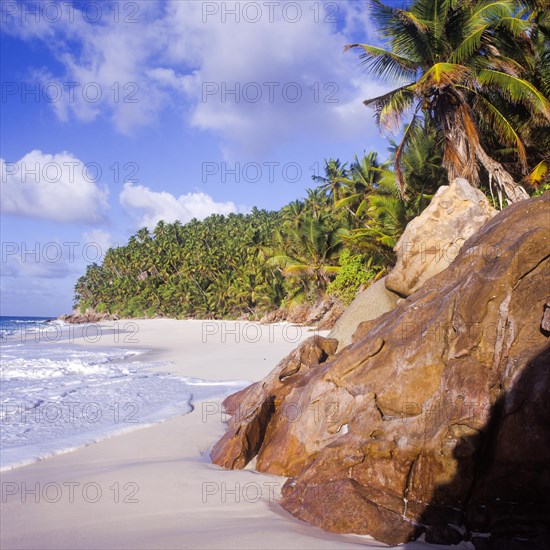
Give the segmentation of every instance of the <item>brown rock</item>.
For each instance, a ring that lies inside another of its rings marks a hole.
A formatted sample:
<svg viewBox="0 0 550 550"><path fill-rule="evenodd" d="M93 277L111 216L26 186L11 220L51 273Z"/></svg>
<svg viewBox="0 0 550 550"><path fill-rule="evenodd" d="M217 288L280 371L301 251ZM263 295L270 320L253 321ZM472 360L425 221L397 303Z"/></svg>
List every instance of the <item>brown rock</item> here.
<svg viewBox="0 0 550 550"><path fill-rule="evenodd" d="M61 315L58 319L71 324L82 324L102 322L106 321L119 320L119 316L106 313L99 313L91 309L87 309L83 314L78 310L74 310L72 314L66 315Z"/></svg>
<svg viewBox="0 0 550 550"><path fill-rule="evenodd" d="M231 416L226 433L214 447L210 455L213 462L227 468L237 469L244 468L258 452L265 438L265 432L276 410L279 418L292 420L297 414L291 401L287 401L283 406L281 402L292 388L291 383L302 378L308 374L311 368L316 368L335 352L338 344L336 340L324 338L316 335L307 339L295 350L283 359L264 380L256 383L226 398L223 403L225 409Z"/></svg>
<svg viewBox="0 0 550 550"><path fill-rule="evenodd" d="M286 309L280 308L265 315L259 322L263 324L273 323L283 321L306 326L315 326L319 330L328 330L332 329L344 310L344 306L339 299L329 296L325 296L313 304L304 304Z"/></svg>
<svg viewBox="0 0 550 550"><path fill-rule="evenodd" d="M335 299L332 303L331 307L328 310L316 325L316 329L320 331L327 330L332 330L346 309L343 303L339 299Z"/></svg>
<svg viewBox="0 0 550 550"><path fill-rule="evenodd" d="M276 310L271 311L263 316L259 321L260 324L268 324L280 322L286 320L287 312L280 308Z"/></svg>
<svg viewBox="0 0 550 550"><path fill-rule="evenodd" d="M469 184L466 180L457 178L448 186L440 187L428 207L416 218L410 222L396 245L397 260L395 266L386 278L386 285L388 289L403 296L409 296L420 288L431 277L445 269L457 255L465 240L477 231L498 212L491 206L483 193Z"/></svg>
<svg viewBox="0 0 550 550"><path fill-rule="evenodd" d="M339 339L339 351L352 342L352 337L360 323L366 321L375 319L394 308L399 298L399 296L386 288L386 278L381 278L360 293L348 307L335 324L328 337Z"/></svg>
<svg viewBox="0 0 550 550"><path fill-rule="evenodd" d="M295 516L332 532L369 534L390 545L405 542L425 531L427 541L453 543L470 536L480 548L545 548L550 536L550 345L540 326L550 283L550 193L512 205L496 216L464 244L456 260L444 271L430 278L418 292L378 319L360 324L352 344L334 356L336 341L312 337L282 361L268 377L226 400L226 407L234 414L227 433L212 451L213 462L228 467L242 467L257 453L257 470L294 477L285 484L281 505ZM526 546L513 546L518 535L527 541ZM491 533L491 538L476 538L476 533ZM248 414L236 414L244 404Z"/></svg>

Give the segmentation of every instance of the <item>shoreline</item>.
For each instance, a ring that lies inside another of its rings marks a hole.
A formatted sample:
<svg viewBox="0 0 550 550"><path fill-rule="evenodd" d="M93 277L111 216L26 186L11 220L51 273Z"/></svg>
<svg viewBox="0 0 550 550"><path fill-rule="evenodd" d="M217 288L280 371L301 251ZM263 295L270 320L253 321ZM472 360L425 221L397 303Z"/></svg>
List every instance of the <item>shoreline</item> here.
<svg viewBox="0 0 550 550"><path fill-rule="evenodd" d="M121 395L108 404L84 399L38 401L36 408L26 403L16 401L3 409L1 421L9 423L17 418L23 418L21 429L25 428L25 423L43 423L53 426L52 422L72 424L74 415L85 414L79 409L87 404L97 406L101 416L110 417L119 411L120 420L97 430L94 418L85 422L88 428L60 438L58 434L50 443L40 443L38 449L13 446L3 447L0 472L6 472L82 448L125 433L164 422L174 417L191 412L195 405L208 398L220 399L245 387L268 372L271 362L277 363L280 358L270 355L272 344L279 345L282 336L286 337L284 356L300 341L313 334L309 327L294 327L285 322L264 326L248 321L158 320L123 320L119 322L90 323L70 325L66 323L25 328L5 342L10 349L10 344L23 343L41 356L48 357L51 350L66 347L66 356L73 357L73 350L81 349L86 352L114 353L107 358L110 365L127 365L131 370L138 369L132 376L142 377L139 372L180 379L185 391L180 402L172 391L168 406L143 411L139 401L120 401ZM132 415L132 420L121 424L123 417L129 415L126 405L132 405L131 411L139 411L139 416ZM57 413L57 421L50 420L51 410ZM235 371L242 376L236 379Z"/></svg>
<svg viewBox="0 0 550 550"><path fill-rule="evenodd" d="M109 548L280 549L304 549L389 548L365 536L331 534L293 518L276 503L285 478L259 473L249 467L243 470L225 470L211 464L208 453L225 430L220 398L194 404L192 412L123 433L119 433L75 450L2 472L1 548L54 548L91 549ZM99 342L81 341L83 346L136 348L149 349L149 357L163 363L162 370L178 375L213 380L259 380L296 346L296 342L284 341L281 333L265 331L258 341L231 336L229 329L242 329L247 322L231 322L222 341L222 325L208 325L209 337L204 343L202 321L151 320L140 321L137 342L106 342L111 335L106 328ZM416 542L399 548L448 548ZM315 333L303 331L302 339Z"/></svg>

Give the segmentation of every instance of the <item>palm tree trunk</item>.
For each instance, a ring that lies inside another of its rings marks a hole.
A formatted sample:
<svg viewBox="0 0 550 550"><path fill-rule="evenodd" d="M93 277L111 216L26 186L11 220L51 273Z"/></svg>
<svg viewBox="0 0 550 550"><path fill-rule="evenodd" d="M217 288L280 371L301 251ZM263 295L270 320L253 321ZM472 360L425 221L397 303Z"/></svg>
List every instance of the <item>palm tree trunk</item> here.
<svg viewBox="0 0 550 550"><path fill-rule="evenodd" d="M500 207L502 208L502 194L504 193L510 203L517 202L529 198L527 191L519 184L515 182L513 178L505 168L497 161L491 158L482 147L468 107L462 104L456 110L446 115L441 121L445 134L444 165L447 169L450 182L456 177L464 177L474 186L479 186L479 176L476 160L484 167L488 174L490 189L494 181L497 188Z"/></svg>
<svg viewBox="0 0 550 550"><path fill-rule="evenodd" d="M472 185L477 186L479 181L478 167L475 161L475 152L471 149L476 147L479 143L472 143L473 139L469 139L463 124L464 115L460 116L453 112L452 116L447 116L443 121L445 140L443 163L448 172L449 181L453 181L457 177L466 178Z"/></svg>
<svg viewBox="0 0 550 550"><path fill-rule="evenodd" d="M513 203L529 198L527 191L519 184L514 181L512 176L505 169L500 163L491 158L479 144L475 150L475 155L479 161L488 172L490 185L495 181L498 189L504 193L509 201Z"/></svg>

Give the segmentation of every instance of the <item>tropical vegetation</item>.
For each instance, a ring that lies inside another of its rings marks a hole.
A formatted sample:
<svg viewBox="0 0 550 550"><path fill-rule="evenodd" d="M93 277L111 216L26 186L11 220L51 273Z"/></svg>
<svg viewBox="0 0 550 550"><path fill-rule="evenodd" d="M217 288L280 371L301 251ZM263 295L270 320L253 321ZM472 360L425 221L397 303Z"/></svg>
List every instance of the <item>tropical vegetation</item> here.
<svg viewBox="0 0 550 550"><path fill-rule="evenodd" d="M410 115L396 152L395 169L401 192L405 194L405 183L400 163L404 145L412 139L415 127L423 121L431 124L443 142L443 166L447 169L449 178L464 177L474 185L496 190L501 206L504 198L513 202L529 197L525 187L536 187L548 173L550 103L549 34L550 13L547 0L416 0L406 9L390 7L377 0L371 0L372 18L388 41L386 48L364 44L349 44L346 49L359 48L367 70L378 77L399 82L398 86L386 94L365 100L365 104L374 106L377 123L385 129L394 127Z"/></svg>
<svg viewBox="0 0 550 550"><path fill-rule="evenodd" d="M160 223L151 231L142 227L124 246L110 249L101 264L91 264L75 286L75 303L80 309L128 316L257 318L275 309L313 303L330 295L348 304L359 288L384 274L395 262L393 249L407 224L425 208L439 187L458 175L467 179L471 184L482 189L498 208L550 188L550 14L546 0L413 0L399 8L374 0L370 2L372 16L383 38L381 45L351 44L345 50L357 49L368 72L395 85L394 89L378 97L365 100L382 131L389 132L388 157L382 160L376 152L366 152L343 163L338 159L325 160L324 174L313 178L317 187L307 190L306 197L293 201L276 212L254 209L248 214L213 215L201 221Z"/></svg>

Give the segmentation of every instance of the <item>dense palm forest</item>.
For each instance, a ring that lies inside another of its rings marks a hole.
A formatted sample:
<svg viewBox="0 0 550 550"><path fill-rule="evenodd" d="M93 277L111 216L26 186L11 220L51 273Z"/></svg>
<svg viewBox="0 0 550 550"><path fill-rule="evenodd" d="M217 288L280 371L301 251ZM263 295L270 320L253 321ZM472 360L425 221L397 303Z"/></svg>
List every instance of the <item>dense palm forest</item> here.
<svg viewBox="0 0 550 550"><path fill-rule="evenodd" d="M290 203L277 212L254 209L248 214L213 215L202 221L194 220L187 224L159 222L152 233L142 227L124 246L108 249L102 265L90 265L76 284L76 301L82 311L92 307L95 311L128 316L258 317L277 308L314 302L328 292L348 304L360 286L384 271L393 261L392 248L406 225L429 201L428 189L414 194L414 199L404 201L400 198L392 171L378 163L376 153L370 153L352 163L349 168L337 160L326 161L325 177L318 178L320 185L308 191L307 198ZM417 162L427 166L431 159L416 156L433 153L430 149L418 151L410 148L405 156L413 164ZM443 175L435 160L433 173Z"/></svg>
<svg viewBox="0 0 550 550"><path fill-rule="evenodd" d="M343 163L336 159L325 160L325 175L314 178L316 185L307 195L275 212L254 209L248 214L215 215L188 224L159 222L152 233L143 227L124 246L108 250L102 265L91 265L77 283L75 301L79 309L129 316L143 316L257 318L277 308L312 303L330 294L349 304L359 288L387 271L394 261L393 248L408 222L426 207L437 188L457 176L466 177L471 184L482 189L498 208L548 189L550 156L550 14L546 0L416 0L399 9L374 0L370 4L371 15L385 42L384 47L353 43L345 49L358 50L367 72L395 84L396 88L382 96L365 100L382 132L389 132L388 157L383 163L372 151Z"/></svg>

